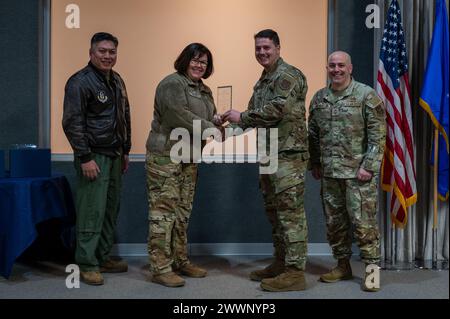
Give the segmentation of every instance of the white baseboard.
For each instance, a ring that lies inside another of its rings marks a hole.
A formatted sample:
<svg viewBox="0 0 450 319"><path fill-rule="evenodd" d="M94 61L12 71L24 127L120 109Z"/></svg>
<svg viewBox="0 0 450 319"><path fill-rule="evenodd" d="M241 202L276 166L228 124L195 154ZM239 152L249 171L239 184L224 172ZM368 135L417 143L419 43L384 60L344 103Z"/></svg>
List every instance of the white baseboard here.
<svg viewBox="0 0 450 319"><path fill-rule="evenodd" d="M193 243L188 245L189 254L193 256L216 255L244 255L273 256L273 248L272 243L211 243L205 244ZM148 256L147 248L147 244L140 243L138 244L115 244L111 253L113 256L134 257ZM330 247L327 243L310 243L308 246L308 256L332 255Z"/></svg>

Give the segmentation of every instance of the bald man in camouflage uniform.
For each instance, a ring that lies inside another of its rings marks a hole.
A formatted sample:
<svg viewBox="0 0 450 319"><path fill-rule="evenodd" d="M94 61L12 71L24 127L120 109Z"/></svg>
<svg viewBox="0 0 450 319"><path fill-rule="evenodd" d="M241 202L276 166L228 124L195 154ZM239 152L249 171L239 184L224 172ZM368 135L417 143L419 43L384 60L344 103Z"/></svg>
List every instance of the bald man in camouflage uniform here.
<svg viewBox="0 0 450 319"><path fill-rule="evenodd" d="M272 225L272 232L275 251L275 261L265 269L254 271L249 275L252 280L261 281L261 288L270 291L289 291L302 290L306 289L304 274L307 251L307 224L303 205L304 183L304 174L306 170L308 157L307 136L305 113L305 98L307 91L307 80L301 71L283 61L280 55L280 45L277 33L272 30L264 30L255 35L255 53L257 61L263 66L264 70L261 77L254 87L254 92L248 106L248 110L241 113L232 109L225 113L223 119L237 124L242 128L278 128L278 170L273 174L260 175L260 183L263 194L267 216Z"/></svg>
<svg viewBox="0 0 450 319"><path fill-rule="evenodd" d="M322 275L319 280L329 283L353 278L349 260L352 254L351 248L352 240L350 233L353 225L354 229L353 234L360 249L362 261L368 264L377 264L380 259L379 233L376 216L377 209L378 175L384 149L386 129L385 124L385 109L382 101L373 89L353 79L351 59L347 53L338 51L331 54L328 60L327 72L331 81L330 86L317 91L310 104L309 127L310 168L314 177L322 180L322 200L326 217L327 235L334 256L338 261L338 265L328 273ZM379 289L366 287L364 280L362 289L373 292Z"/></svg>

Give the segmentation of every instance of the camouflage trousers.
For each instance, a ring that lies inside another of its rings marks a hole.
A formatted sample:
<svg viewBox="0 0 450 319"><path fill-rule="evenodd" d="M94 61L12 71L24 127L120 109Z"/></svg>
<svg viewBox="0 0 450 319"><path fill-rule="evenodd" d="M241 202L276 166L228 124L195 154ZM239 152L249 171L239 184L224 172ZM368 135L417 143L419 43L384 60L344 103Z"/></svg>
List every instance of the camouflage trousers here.
<svg viewBox="0 0 450 319"><path fill-rule="evenodd" d="M307 251L307 222L304 207L304 174L306 170L307 162L303 159L301 154L290 154L289 157L280 156L278 160L278 169L275 174L267 175L260 175L260 184L264 199L266 212L269 220L272 226L272 236L276 259L284 261L286 266L292 266L301 270L305 270Z"/></svg>
<svg viewBox="0 0 450 319"><path fill-rule="evenodd" d="M178 164L171 162L170 157L158 156L147 154L146 162L147 185L149 208L149 228L148 249L150 264L150 271L154 274L161 274L175 270L184 264L188 262L187 251L187 231L189 219L191 212L197 177L197 164Z"/></svg>
<svg viewBox="0 0 450 319"><path fill-rule="evenodd" d="M378 181L378 176L374 176L369 182L361 182L356 179L337 179L324 177L322 180L322 196L327 228L327 237L333 252L334 257L338 259L345 258L349 258L352 254L351 245L352 247L352 232L360 249L361 259L366 263L378 263L380 259L380 236L376 217L377 207Z"/></svg>

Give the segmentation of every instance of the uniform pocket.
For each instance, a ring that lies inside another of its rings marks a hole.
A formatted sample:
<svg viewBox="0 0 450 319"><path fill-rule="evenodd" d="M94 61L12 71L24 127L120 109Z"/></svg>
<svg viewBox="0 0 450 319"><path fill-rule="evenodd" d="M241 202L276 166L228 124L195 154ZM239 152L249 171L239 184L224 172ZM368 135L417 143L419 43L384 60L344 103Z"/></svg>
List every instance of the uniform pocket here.
<svg viewBox="0 0 450 319"><path fill-rule="evenodd" d="M147 182L149 195L151 195L153 191L154 192L159 192L163 189L167 176L160 174L160 172L152 168L148 168L147 171Z"/></svg>
<svg viewBox="0 0 450 319"><path fill-rule="evenodd" d="M284 168L278 169L277 173L275 173L273 184L275 189L275 194L278 194L290 188L298 185L303 183L304 173L302 173L300 169L293 166L289 169Z"/></svg>
<svg viewBox="0 0 450 319"><path fill-rule="evenodd" d="M293 231L291 232L287 232L287 236L290 243L301 242L302 242L306 241L305 234L305 232Z"/></svg>
<svg viewBox="0 0 450 319"><path fill-rule="evenodd" d="M312 111L315 114L318 121L323 121L330 120L331 118L331 113L332 109L331 106L328 105L324 103L323 103L319 105Z"/></svg>
<svg viewBox="0 0 450 319"><path fill-rule="evenodd" d="M378 190L377 192L378 184L378 176L375 175L368 181L363 182L359 180L359 188L362 201L361 202L361 209L362 219L368 221L376 222L376 218L378 197Z"/></svg>
<svg viewBox="0 0 450 319"><path fill-rule="evenodd" d="M155 247L160 250L163 251L166 256L171 256L171 235L174 222L166 219L165 217L160 215L155 216L150 216L150 235L149 233L150 238L151 246Z"/></svg>
<svg viewBox="0 0 450 319"><path fill-rule="evenodd" d="M146 170L147 186L147 191L149 199L150 208L154 208L158 206L157 203L161 193L163 192L164 186L166 184L166 180L171 176L169 172L163 167L155 163L154 160L148 157L145 166Z"/></svg>

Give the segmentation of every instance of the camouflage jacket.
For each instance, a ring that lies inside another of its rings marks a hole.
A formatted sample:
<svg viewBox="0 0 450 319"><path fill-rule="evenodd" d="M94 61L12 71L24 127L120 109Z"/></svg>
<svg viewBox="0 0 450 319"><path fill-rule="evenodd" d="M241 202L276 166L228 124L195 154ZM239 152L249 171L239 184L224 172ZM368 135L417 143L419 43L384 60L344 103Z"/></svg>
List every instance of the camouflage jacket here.
<svg viewBox="0 0 450 319"><path fill-rule="evenodd" d="M308 159L307 133L305 115L305 99L308 87L306 78L302 72L296 68L284 62L280 57L270 72L263 71L259 80L254 87L254 91L248 106L247 111L241 113L241 118L238 125L244 129L252 127L255 128L278 128L278 152L289 151L304 152L304 159Z"/></svg>
<svg viewBox="0 0 450 319"><path fill-rule="evenodd" d="M371 87L353 80L348 88L341 92L334 92L328 87L320 90L315 94L311 102L308 128L309 132L310 168L314 165L321 165L323 170L323 176L334 178L355 178L360 167L378 174L384 149L386 132L385 113L383 102Z"/></svg>
<svg viewBox="0 0 450 319"><path fill-rule="evenodd" d="M146 144L146 151L161 155L169 156L171 147L179 141L170 139L171 131L176 128L184 128L189 131L192 145L193 125L193 121L197 120L201 121L201 133L204 129L216 127L211 122L216 111L211 90L201 81L195 83L186 76L178 73L173 73L162 80L157 87L154 102L154 107L153 120L151 124L151 129Z"/></svg>

